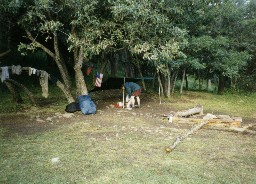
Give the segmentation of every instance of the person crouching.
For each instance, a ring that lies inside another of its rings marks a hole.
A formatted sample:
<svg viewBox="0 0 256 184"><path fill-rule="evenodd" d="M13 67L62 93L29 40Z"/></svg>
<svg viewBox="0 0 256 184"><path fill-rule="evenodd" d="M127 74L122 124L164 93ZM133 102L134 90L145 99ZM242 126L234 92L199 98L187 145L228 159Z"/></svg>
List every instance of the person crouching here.
<svg viewBox="0 0 256 184"><path fill-rule="evenodd" d="M135 96L137 101L138 107L140 107L140 97L139 97L141 94L141 87L137 84L133 82L126 82L123 87L124 87L129 98L127 105L127 108L131 108L135 107Z"/></svg>

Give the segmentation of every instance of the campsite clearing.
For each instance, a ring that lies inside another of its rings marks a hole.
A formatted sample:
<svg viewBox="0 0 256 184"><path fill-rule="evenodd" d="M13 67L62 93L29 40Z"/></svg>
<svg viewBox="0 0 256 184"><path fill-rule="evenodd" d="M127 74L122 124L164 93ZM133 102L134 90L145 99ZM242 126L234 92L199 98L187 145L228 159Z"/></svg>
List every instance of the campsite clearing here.
<svg viewBox="0 0 256 184"><path fill-rule="evenodd" d="M186 121L169 123L162 115L187 109L200 104L204 106L204 114L211 113L216 115L223 114L234 116L239 116L243 118L242 125L250 125L252 131L256 131L255 95L248 96L228 95L216 95L208 93L188 92L181 97L175 96L159 105L158 97L143 93L141 97L141 107L130 110L116 108L112 105L122 100L122 95L119 90L111 90L107 93L99 91L92 94L98 110L96 115L84 115L80 112L68 114L61 110L48 112L49 107L33 107L16 115L7 113L0 114L0 144L1 148L0 183L153 183L256 183L256 155L255 134L223 130L206 127L199 130L185 139L170 153L166 153L166 147L170 146L176 139L194 127L196 123Z"/></svg>

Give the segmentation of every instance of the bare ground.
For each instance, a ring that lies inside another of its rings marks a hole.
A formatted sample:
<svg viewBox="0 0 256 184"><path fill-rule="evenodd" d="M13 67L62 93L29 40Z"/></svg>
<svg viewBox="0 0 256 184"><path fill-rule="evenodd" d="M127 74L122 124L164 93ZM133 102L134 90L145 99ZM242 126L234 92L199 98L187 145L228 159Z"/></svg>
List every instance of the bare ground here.
<svg viewBox="0 0 256 184"><path fill-rule="evenodd" d="M4 137L11 137L16 134L21 135L29 135L38 133L42 133L65 125L71 124L75 122L85 121L89 121L93 124L106 127L111 126L116 123L121 125L128 122L123 122L124 118L132 121L139 118L142 122L146 122L154 127L167 126L171 126L168 124L168 120L163 118L163 114L169 114L178 110L170 103L159 104L159 99L151 98L150 95L141 95L141 108L135 108L131 110L120 108L112 107L118 102L122 102L122 95L119 90L111 90L106 93L101 91L93 93L92 97L97 107L97 113L94 115L83 115L80 111L73 113L66 113L63 106L63 111L59 112L54 112L48 113L40 110L46 108L50 108L49 106L33 107L30 111L26 112L22 112L17 114L8 114L0 115L0 127L5 129ZM252 130L256 130L256 118L247 118L243 120L243 125L249 124L253 125ZM172 124L172 128L183 129L189 129L191 126L191 124L176 124ZM113 121L113 116L116 122L109 122L110 120Z"/></svg>

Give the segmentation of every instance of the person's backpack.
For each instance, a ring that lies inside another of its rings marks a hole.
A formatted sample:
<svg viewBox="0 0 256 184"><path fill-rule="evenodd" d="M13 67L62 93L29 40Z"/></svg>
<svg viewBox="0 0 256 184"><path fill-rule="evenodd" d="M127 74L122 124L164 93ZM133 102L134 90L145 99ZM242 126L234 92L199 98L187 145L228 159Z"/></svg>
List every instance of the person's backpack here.
<svg viewBox="0 0 256 184"><path fill-rule="evenodd" d="M77 111L80 111L81 110L79 106L79 103L75 102L71 102L73 103L68 104L65 109L65 111L69 113L73 113Z"/></svg>
<svg viewBox="0 0 256 184"><path fill-rule="evenodd" d="M96 114L96 106L94 102L92 101L90 96L88 95L82 95L78 97L79 104L80 110L81 108L82 113L87 115L90 114Z"/></svg>

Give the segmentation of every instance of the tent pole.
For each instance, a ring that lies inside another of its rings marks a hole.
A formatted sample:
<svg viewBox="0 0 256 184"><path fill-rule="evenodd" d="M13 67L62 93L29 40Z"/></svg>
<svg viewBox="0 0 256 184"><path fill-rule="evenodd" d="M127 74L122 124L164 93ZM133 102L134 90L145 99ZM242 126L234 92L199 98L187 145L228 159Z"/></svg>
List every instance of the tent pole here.
<svg viewBox="0 0 256 184"><path fill-rule="evenodd" d="M124 85L123 88L123 109L125 106L125 90ZM124 84L123 85L125 84L125 76L124 79Z"/></svg>
<svg viewBox="0 0 256 184"><path fill-rule="evenodd" d="M159 84L159 93L160 105L161 103L161 89Z"/></svg>

